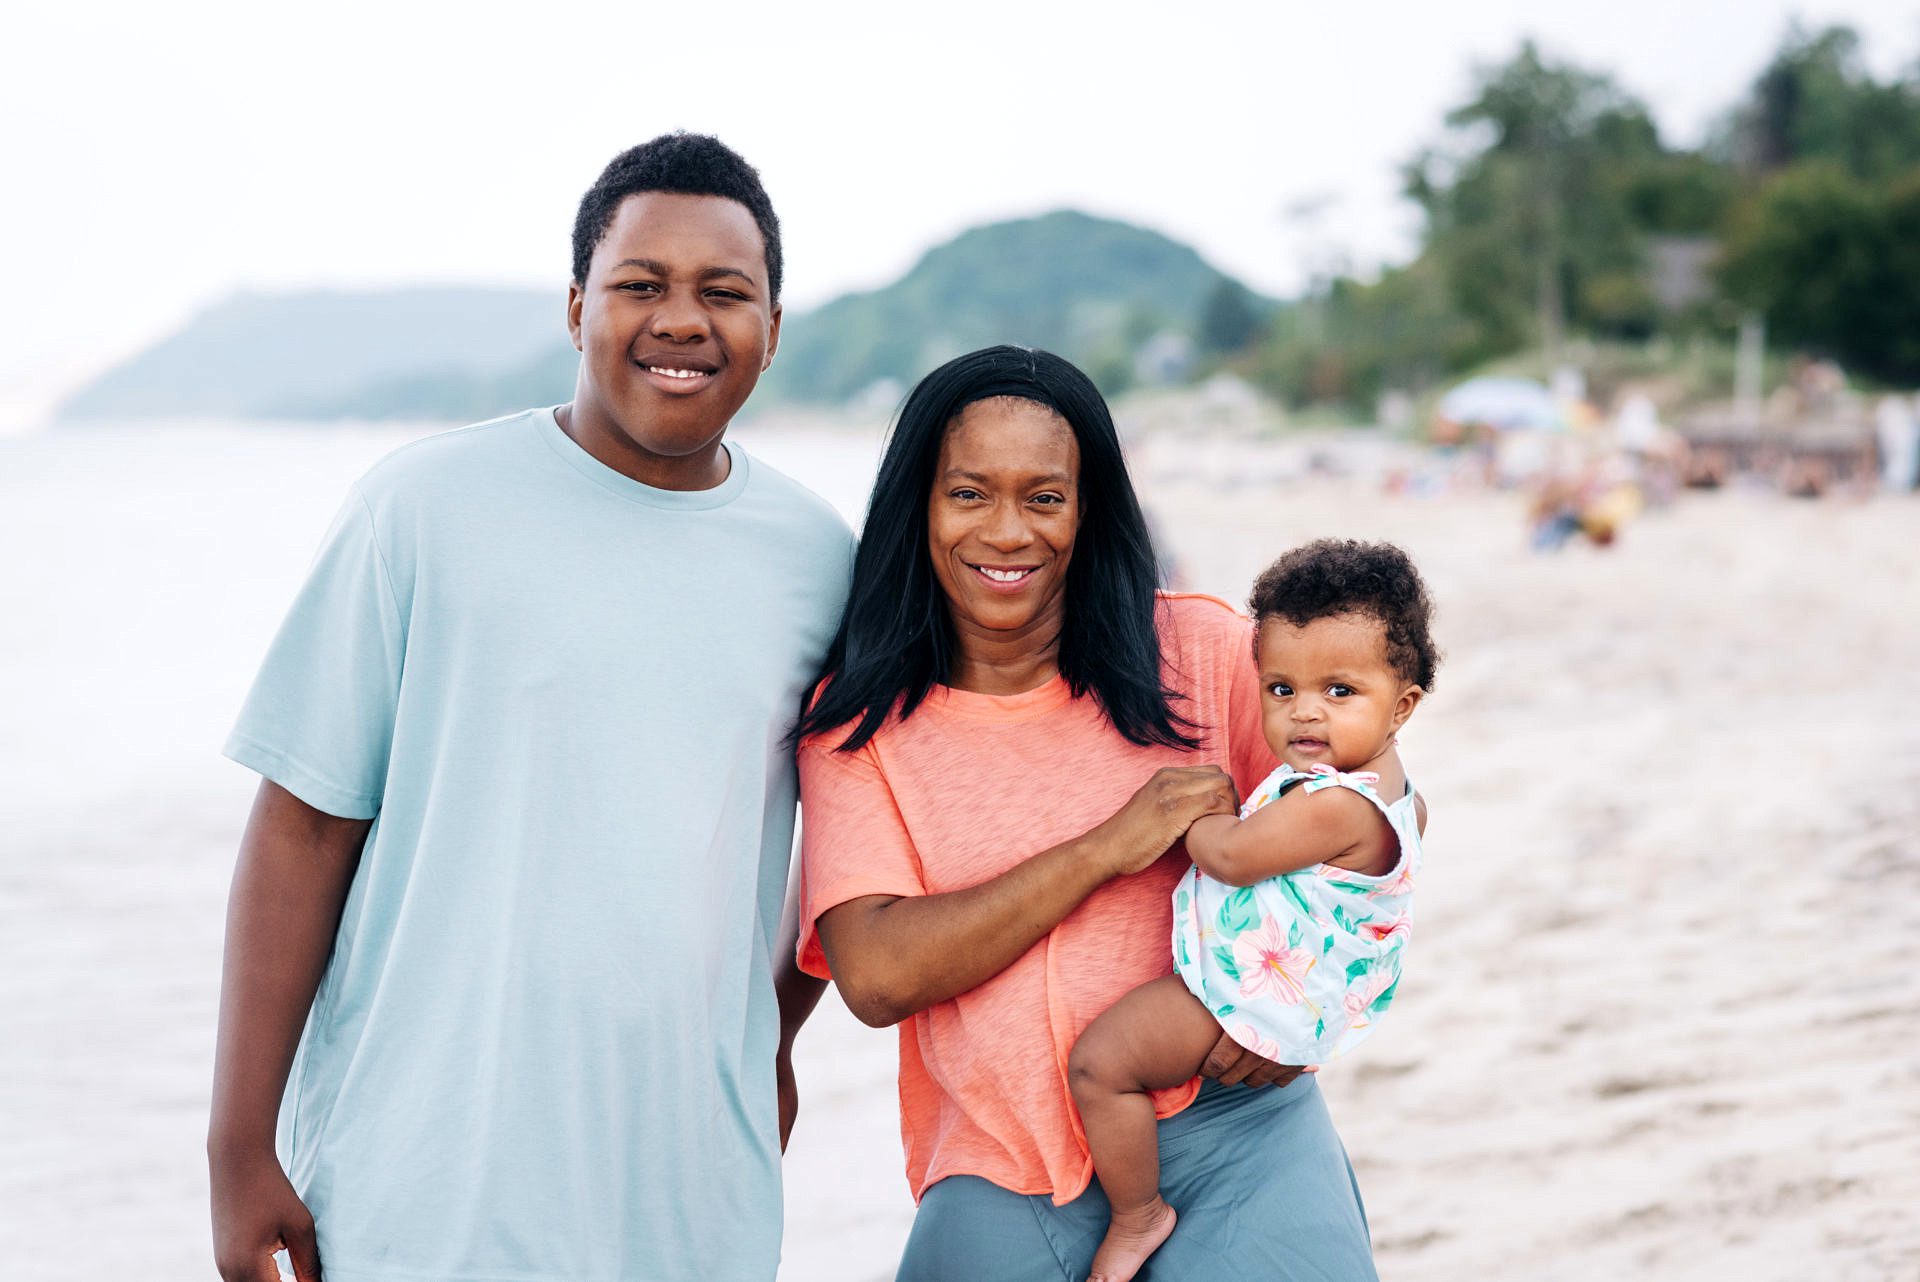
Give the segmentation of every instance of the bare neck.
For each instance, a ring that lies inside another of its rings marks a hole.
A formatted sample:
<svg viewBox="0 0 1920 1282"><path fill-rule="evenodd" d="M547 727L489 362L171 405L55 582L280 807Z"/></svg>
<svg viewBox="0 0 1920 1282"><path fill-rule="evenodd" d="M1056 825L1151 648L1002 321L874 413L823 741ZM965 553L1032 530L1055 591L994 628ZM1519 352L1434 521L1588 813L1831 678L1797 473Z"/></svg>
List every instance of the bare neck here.
<svg viewBox="0 0 1920 1282"><path fill-rule="evenodd" d="M562 431L599 463L640 483L656 489L675 491L699 491L717 488L730 476L731 460L719 435L709 444L685 456L662 455L648 451L599 415L579 410L573 402L556 409L555 418Z"/></svg>
<svg viewBox="0 0 1920 1282"><path fill-rule="evenodd" d="M1057 610L1044 613L1019 630L1007 631L984 629L957 618L953 620L958 647L947 683L954 688L989 695L1014 695L1037 688L1059 676L1058 651L1062 620Z"/></svg>

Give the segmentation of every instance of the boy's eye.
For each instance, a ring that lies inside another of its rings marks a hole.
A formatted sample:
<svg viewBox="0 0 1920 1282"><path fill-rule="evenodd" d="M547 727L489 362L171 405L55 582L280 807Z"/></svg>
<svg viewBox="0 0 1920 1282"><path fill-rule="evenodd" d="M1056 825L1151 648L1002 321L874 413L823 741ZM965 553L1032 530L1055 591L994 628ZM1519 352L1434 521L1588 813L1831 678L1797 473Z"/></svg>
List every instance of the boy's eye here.
<svg viewBox="0 0 1920 1282"><path fill-rule="evenodd" d="M1343 697L1353 694L1351 687L1338 683L1328 686L1328 694L1332 697Z"/></svg>
<svg viewBox="0 0 1920 1282"><path fill-rule="evenodd" d="M1275 683L1269 687L1269 692L1279 698L1283 698L1290 697L1293 692L1290 686L1283 683Z"/></svg>

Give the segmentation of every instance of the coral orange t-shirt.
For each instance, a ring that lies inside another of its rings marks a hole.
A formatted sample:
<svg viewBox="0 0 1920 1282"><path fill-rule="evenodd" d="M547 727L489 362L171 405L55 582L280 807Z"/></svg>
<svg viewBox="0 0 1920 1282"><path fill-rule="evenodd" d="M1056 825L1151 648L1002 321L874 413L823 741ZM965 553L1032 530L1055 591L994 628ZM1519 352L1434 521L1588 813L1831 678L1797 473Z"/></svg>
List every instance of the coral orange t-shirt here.
<svg viewBox="0 0 1920 1282"><path fill-rule="evenodd" d="M1201 746L1191 751L1133 745L1116 732L1092 696L1073 698L1062 677L1022 695L992 696L938 686L907 721L890 720L868 744L852 754L833 751L842 733L811 737L799 750L803 818L801 968L830 977L814 926L821 913L857 897L939 894L983 884L1039 852L1085 833L1117 812L1157 768L1170 765L1218 764L1230 772L1243 796L1276 766L1262 736L1250 623L1214 597L1162 596L1159 627L1167 685L1183 695L1174 708L1196 724ZM1085 1026L1132 988L1170 973L1171 891L1189 864L1179 843L1151 868L1107 883L1005 970L975 988L899 1024L899 1092L908 1179L916 1199L943 1176L968 1173L1020 1194L1049 1194L1062 1205L1085 1191L1093 1171L1065 1075L1069 1052ZM1185 1108L1198 1088L1193 1083L1155 1096L1161 1117Z"/></svg>

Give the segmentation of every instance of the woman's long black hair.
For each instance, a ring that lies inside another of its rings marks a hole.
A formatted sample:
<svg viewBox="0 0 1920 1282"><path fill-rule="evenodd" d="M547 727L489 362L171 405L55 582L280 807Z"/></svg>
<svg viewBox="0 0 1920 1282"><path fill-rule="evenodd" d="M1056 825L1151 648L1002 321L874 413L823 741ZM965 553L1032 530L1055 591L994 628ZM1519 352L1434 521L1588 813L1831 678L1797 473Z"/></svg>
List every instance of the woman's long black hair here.
<svg viewBox="0 0 1920 1282"><path fill-rule="evenodd" d="M1081 521L1067 571L1057 665L1075 697L1092 692L1117 731L1134 744L1195 747L1191 723L1171 706L1178 693L1164 686L1156 613L1156 558L1107 405L1089 379L1070 362L1048 352L1002 345L960 356L928 374L909 395L891 432L870 500L845 612L794 732L795 740L857 722L840 750L856 751L877 733L896 709L905 720L936 685L949 681L956 643L946 601L932 572L927 513L934 474L946 429L969 404L995 397L1016 397L1042 404L1065 420L1079 443Z"/></svg>

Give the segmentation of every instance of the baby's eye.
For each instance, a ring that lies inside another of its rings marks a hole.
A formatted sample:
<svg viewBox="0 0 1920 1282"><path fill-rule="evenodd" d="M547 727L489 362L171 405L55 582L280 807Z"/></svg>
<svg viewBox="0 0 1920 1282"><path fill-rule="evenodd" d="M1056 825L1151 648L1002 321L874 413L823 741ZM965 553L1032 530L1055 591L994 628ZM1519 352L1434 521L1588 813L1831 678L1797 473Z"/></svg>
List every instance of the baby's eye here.
<svg viewBox="0 0 1920 1282"><path fill-rule="evenodd" d="M1337 698L1351 695L1353 692L1352 688L1343 684L1336 683L1328 686L1328 692L1329 696Z"/></svg>
<svg viewBox="0 0 1920 1282"><path fill-rule="evenodd" d="M1284 683L1274 683L1268 687L1270 693L1279 698L1283 698L1290 697L1293 692L1290 686Z"/></svg>

